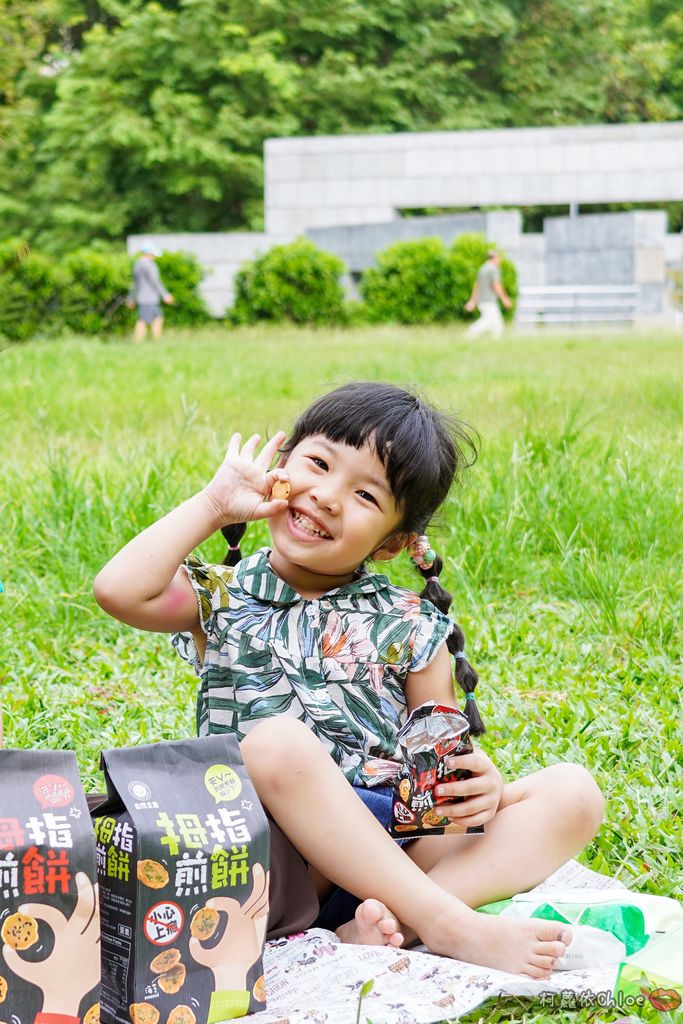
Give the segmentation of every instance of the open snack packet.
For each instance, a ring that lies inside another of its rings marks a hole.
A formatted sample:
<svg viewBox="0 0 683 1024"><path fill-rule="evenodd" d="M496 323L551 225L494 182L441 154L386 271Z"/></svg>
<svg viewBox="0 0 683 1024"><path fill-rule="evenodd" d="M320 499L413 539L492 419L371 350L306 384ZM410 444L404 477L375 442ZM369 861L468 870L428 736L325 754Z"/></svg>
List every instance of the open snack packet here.
<svg viewBox="0 0 683 1024"><path fill-rule="evenodd" d="M448 768L445 761L451 757L473 752L469 737L469 722L458 709L428 701L414 710L398 734L399 748L402 755L402 768L394 789L392 821L389 828L390 834L396 838L409 838L439 834L482 834L484 826L464 827L439 813L439 804L452 804L464 798L436 797L434 790L438 784L469 778L471 773L466 770Z"/></svg>

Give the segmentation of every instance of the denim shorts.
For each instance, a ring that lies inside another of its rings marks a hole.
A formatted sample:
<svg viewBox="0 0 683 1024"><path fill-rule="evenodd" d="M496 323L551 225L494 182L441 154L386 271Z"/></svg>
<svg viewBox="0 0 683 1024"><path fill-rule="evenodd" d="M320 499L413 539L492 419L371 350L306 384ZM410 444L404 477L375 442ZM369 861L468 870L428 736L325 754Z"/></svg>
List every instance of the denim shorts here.
<svg viewBox="0 0 683 1024"><path fill-rule="evenodd" d="M332 931L353 918L356 909L362 901L345 890L336 887L321 907L320 912L312 927L324 928ZM393 786L380 786L369 789L355 786L352 788L382 826L387 829L392 816ZM414 840L408 838L393 840L401 846Z"/></svg>
<svg viewBox="0 0 683 1024"><path fill-rule="evenodd" d="M138 318L147 324L151 324L153 320L157 319L158 317L162 316L160 304L156 303L157 304L142 304L138 306Z"/></svg>

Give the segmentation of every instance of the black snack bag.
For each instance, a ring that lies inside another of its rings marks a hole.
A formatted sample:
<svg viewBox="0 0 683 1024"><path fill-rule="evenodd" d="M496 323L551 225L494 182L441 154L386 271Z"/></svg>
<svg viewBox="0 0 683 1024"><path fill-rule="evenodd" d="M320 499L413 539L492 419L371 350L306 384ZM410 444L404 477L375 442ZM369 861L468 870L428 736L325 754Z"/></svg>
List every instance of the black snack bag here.
<svg viewBox="0 0 683 1024"><path fill-rule="evenodd" d="M0 1018L16 1024L57 1024L95 1024L99 1021L100 937L94 840L86 800L78 774L75 754L70 751L22 750L0 750Z"/></svg>
<svg viewBox="0 0 683 1024"><path fill-rule="evenodd" d="M101 756L109 797L94 812L101 899L102 931L101 1021L110 1024L209 1024L266 1008L262 958L268 915L269 828L266 818L241 757L236 738L225 734L214 736L106 751Z"/></svg>
<svg viewBox="0 0 683 1024"><path fill-rule="evenodd" d="M469 740L469 724L465 716L457 709L428 701L414 710L398 734L399 748L402 755L401 773L394 787L392 817L389 829L391 835L397 838L411 838L429 835L480 834L484 832L483 826L463 827L439 813L439 804L460 802L461 798L435 796L434 790L437 785L471 777L468 770L447 770L445 761L447 757L471 753L473 748Z"/></svg>

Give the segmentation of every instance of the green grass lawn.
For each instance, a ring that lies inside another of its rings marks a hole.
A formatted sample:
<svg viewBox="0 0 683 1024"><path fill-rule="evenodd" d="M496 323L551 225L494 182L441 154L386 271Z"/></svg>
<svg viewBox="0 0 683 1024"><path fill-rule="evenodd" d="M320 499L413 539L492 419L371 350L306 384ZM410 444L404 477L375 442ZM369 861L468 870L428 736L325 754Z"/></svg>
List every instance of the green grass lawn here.
<svg viewBox="0 0 683 1024"><path fill-rule="evenodd" d="M128 538L208 481L231 433L285 429L305 403L325 389L352 378L386 379L419 389L475 426L481 435L481 458L452 497L433 535L445 558L444 580L455 596L453 609L466 630L471 659L480 672L479 702L489 730L481 743L509 778L566 758L588 766L608 798L607 821L581 860L638 890L667 895L680 892L680 795L683 782L680 715L681 473L683 344L675 335L510 335L503 343L466 342L457 330L383 327L352 332L261 329L168 334L159 346L78 340L9 347L0 352L0 506L2 521L0 621L5 744L75 749L88 791L102 786L97 766L100 748L192 734L195 684L191 670L171 653L167 637L136 632L106 617L90 596L93 575ZM471 1020L544 1022L550 1016L527 1002L508 1000L473 1014ZM400 584L417 585L406 558L398 558L389 573ZM552 1020L578 1022L593 1019L597 1010L554 1013ZM203 556L221 560L224 546L220 536L204 544ZM246 551L267 540L261 524L247 533Z"/></svg>

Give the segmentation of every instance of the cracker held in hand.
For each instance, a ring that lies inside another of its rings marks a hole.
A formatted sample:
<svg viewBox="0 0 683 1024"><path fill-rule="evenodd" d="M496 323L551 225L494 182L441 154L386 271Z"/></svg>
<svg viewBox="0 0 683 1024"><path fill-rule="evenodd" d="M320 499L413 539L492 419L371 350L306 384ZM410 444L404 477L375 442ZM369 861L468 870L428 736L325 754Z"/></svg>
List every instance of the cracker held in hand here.
<svg viewBox="0 0 683 1024"><path fill-rule="evenodd" d="M279 480L274 483L271 492L271 499L276 500L284 500L288 499L290 492L290 485L288 481L284 480Z"/></svg>

